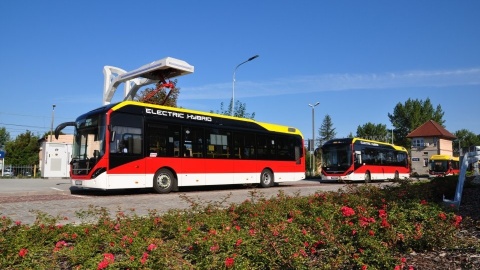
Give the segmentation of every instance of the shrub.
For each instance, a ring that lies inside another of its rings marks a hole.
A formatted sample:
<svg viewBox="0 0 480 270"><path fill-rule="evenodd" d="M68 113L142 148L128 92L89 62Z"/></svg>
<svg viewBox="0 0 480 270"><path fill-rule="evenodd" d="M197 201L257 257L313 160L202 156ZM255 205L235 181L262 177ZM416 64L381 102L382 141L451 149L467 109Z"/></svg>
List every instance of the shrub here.
<svg viewBox="0 0 480 270"><path fill-rule="evenodd" d="M362 269L392 269L401 262L401 253L456 246L459 240L455 237L462 218L437 203L447 183L442 180L420 183L403 182L382 189L371 185L350 186L347 190L336 192L319 192L311 196L287 195L282 192L271 198L265 198L256 190L252 191L249 199L240 204L225 205L226 197L217 203L197 201L182 195L192 205L189 210L172 210L160 216L153 208L147 217L138 217L134 211L126 213L120 209L112 218L106 209L93 206L77 214L85 221L80 224L57 225L59 218L39 213L34 225L19 224L6 217L0 219L0 269L50 268L55 269L124 269L128 268L185 269Z"/></svg>

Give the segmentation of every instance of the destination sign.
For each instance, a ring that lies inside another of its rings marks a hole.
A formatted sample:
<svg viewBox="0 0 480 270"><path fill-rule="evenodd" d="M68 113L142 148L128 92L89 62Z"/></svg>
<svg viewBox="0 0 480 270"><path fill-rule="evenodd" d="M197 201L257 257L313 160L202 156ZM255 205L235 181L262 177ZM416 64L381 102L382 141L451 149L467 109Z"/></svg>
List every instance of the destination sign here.
<svg viewBox="0 0 480 270"><path fill-rule="evenodd" d="M170 111L164 110L159 109L145 108L145 111L147 114L156 115L167 117L183 119L189 120L200 121L208 122L212 122L212 118L213 117L194 114L179 112Z"/></svg>

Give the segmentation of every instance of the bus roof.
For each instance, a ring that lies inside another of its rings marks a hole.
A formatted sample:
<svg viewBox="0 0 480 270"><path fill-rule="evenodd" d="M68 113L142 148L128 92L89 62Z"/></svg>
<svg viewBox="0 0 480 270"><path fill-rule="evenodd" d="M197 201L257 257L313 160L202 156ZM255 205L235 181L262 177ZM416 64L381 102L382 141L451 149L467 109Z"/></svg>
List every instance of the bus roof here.
<svg viewBox="0 0 480 270"><path fill-rule="evenodd" d="M363 144L377 145L388 146L392 147L397 150L407 152L407 151L404 147L400 146L399 146L385 142L370 140L357 137L353 137L351 138L347 138L333 139L328 141L323 145L333 144L337 144L341 143L352 144L356 143Z"/></svg>
<svg viewBox="0 0 480 270"><path fill-rule="evenodd" d="M432 155L430 158L430 160L448 160L459 161L459 157L453 157L449 155Z"/></svg>
<svg viewBox="0 0 480 270"><path fill-rule="evenodd" d="M251 119L236 117L225 115L207 112L193 110L181 108L165 106L154 104L145 103L136 101L124 101L113 104L109 104L92 111L87 114L111 110L116 111L130 106L142 108L149 108L161 110L165 110L182 113L188 114L192 114L210 117L213 117L217 119L231 120L242 123L258 125L266 130L275 132L293 134L299 135L303 138L301 131L296 128L287 126L270 123L261 122Z"/></svg>

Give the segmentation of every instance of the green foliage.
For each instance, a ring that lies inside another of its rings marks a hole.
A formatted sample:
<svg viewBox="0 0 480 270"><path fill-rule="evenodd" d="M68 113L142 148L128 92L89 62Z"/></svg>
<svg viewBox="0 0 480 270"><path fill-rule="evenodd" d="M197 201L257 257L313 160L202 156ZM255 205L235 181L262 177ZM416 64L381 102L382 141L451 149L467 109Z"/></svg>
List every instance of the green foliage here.
<svg viewBox="0 0 480 270"><path fill-rule="evenodd" d="M239 204L225 205L226 197L216 202L200 202L183 195L183 199L192 205L189 210L173 210L161 215L152 209L146 218L121 211L111 214L106 209L92 207L77 214L85 221L80 224L59 225L60 217L52 218L40 213L34 225L23 225L6 217L0 218L0 268L7 269L178 269L359 269L393 269L404 265L402 254L427 250L456 248L465 245L457 237L461 223L461 217L435 203L442 195L430 187L440 184L433 181L425 184L415 184L403 182L384 188L368 185L352 186L339 192L320 192L310 196L286 195L281 191L274 197L266 198L256 190L251 191L250 198Z"/></svg>
<svg viewBox="0 0 480 270"><path fill-rule="evenodd" d="M232 114L236 117L252 119L254 119L255 115L255 112L251 113L247 113L246 104L237 100L235 103L234 114ZM215 111L215 113L225 115L231 115L232 109L232 99L231 98L228 108L224 108L224 104L222 101L220 105L220 110ZM214 113L214 110L209 112Z"/></svg>
<svg viewBox="0 0 480 270"><path fill-rule="evenodd" d="M389 141L389 133L386 127L386 125L382 124L378 124L376 125L370 122L368 122L362 126L358 126L356 136L361 138L380 141Z"/></svg>
<svg viewBox="0 0 480 270"><path fill-rule="evenodd" d="M394 109L393 114L388 113L388 116L394 128L394 144L403 146L409 149L410 147L410 141L405 137L411 132L418 127L428 121L432 120L443 126L445 121L443 119L444 112L439 104L435 110L432 105L428 97L425 101L416 99L417 100L408 99L404 104L398 103Z"/></svg>
<svg viewBox="0 0 480 270"><path fill-rule="evenodd" d="M463 148L466 147L472 146L476 146L480 145L480 134L476 135L472 132L466 129L462 129L457 131L453 134L457 137L457 142L456 140L453 144L453 149L454 153L459 154L459 147Z"/></svg>
<svg viewBox="0 0 480 270"><path fill-rule="evenodd" d="M8 141L10 141L10 135L8 131L7 131L5 127L1 127L0 130L0 147L5 146Z"/></svg>
<svg viewBox="0 0 480 270"><path fill-rule="evenodd" d="M331 118L329 114L327 114L324 118L322 123L319 129L320 145L322 145L327 141L336 137L336 132L334 127L333 129L333 123Z"/></svg>
<svg viewBox="0 0 480 270"><path fill-rule="evenodd" d="M21 134L17 136L15 140L7 142L5 150L6 150L5 164L26 165L38 164L39 160L38 151L39 153L39 146L38 141L40 138L32 133L32 132L27 130L26 132Z"/></svg>
<svg viewBox="0 0 480 270"><path fill-rule="evenodd" d="M167 106L172 107L177 107L178 96L180 93L180 88L176 87L177 80L173 80L169 83L175 87L171 88L166 87L162 82L158 82L154 88L147 88L142 91L136 95L134 99L138 101L151 104L155 104Z"/></svg>

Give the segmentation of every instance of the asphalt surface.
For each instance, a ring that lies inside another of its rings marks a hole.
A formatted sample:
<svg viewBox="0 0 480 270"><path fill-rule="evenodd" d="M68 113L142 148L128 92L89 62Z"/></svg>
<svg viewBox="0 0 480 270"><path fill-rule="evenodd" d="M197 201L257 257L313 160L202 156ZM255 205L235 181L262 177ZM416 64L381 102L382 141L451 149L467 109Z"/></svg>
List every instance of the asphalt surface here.
<svg viewBox="0 0 480 270"><path fill-rule="evenodd" d="M112 216L121 211L128 215L135 216L145 216L154 211L161 214L171 209L189 209L192 202L203 204L219 204L226 207L232 203L240 203L248 199L253 200L275 196L281 191L288 195L308 195L313 194L317 191L336 191L344 185L329 183L322 183L318 180L307 180L290 183L282 183L277 186L265 189L248 186L238 185L207 187L191 187L181 188L179 192L173 192L169 194L157 194L149 189L98 191L100 190L81 190L70 186L70 179L0 179L0 217L4 216L23 224L34 224L38 217L46 216L56 218L56 224L62 224L73 223L78 224L95 222L98 217L84 214L96 212L92 210L105 209Z"/></svg>

